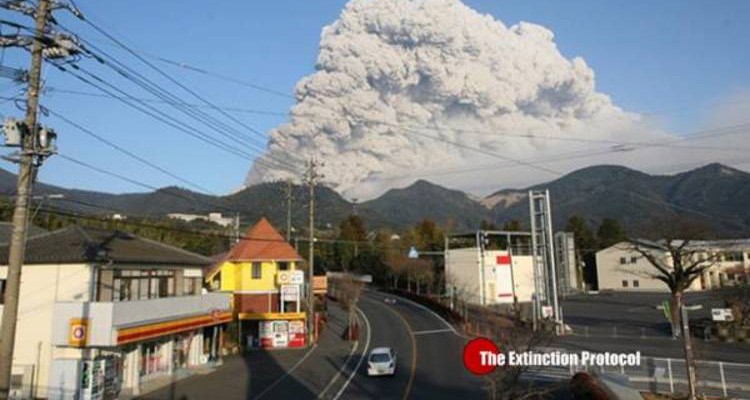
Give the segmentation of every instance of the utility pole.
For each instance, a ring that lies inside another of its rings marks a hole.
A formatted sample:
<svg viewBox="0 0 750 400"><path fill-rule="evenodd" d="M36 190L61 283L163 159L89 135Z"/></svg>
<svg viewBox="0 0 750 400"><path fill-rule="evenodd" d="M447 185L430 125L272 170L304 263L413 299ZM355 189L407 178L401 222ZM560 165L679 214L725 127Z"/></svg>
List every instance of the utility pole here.
<svg viewBox="0 0 750 400"><path fill-rule="evenodd" d="M287 200L286 221L286 239L289 243L291 239L291 220L292 198L292 180L288 178L287 183L287 189L286 196Z"/></svg>
<svg viewBox="0 0 750 400"><path fill-rule="evenodd" d="M22 264L24 260L26 232L28 223L29 199L31 194L38 154L37 113L39 101L41 74L46 26L50 10L50 0L39 0L35 16L35 39L32 45L28 92L25 122L25 127L29 133L22 136L21 149L19 161L20 166L18 175L12 234L10 246L4 309L0 329L0 399L8 399L10 395L13 358L18 311Z"/></svg>
<svg viewBox="0 0 750 400"><path fill-rule="evenodd" d="M315 195L315 188L316 182L319 177L316 171L318 165L313 157L308 162L306 174L306 179L309 189L309 219L308 258L308 325L307 327L310 346L313 344L314 334L314 320L314 292L313 288L314 268L314 244L315 240L314 219Z"/></svg>

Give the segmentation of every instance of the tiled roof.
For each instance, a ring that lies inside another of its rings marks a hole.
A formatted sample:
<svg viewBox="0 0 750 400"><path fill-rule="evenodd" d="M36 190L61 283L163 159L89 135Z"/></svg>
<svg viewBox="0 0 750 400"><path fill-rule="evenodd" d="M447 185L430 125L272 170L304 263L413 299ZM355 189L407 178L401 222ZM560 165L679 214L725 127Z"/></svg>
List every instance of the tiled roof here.
<svg viewBox="0 0 750 400"><path fill-rule="evenodd" d="M27 240L27 244L24 264L71 263L105 262L112 261L116 264L194 266L203 267L211 263L211 259L179 248L119 231L112 231L104 229L80 226L76 225L32 237ZM9 244L1 244L0 249L0 264L7 265Z"/></svg>
<svg viewBox="0 0 750 400"><path fill-rule="evenodd" d="M11 239L13 223L9 222L0 222L0 244L9 243ZM31 237L47 232L46 230L31 224L29 224L27 230L27 237Z"/></svg>
<svg viewBox="0 0 750 400"><path fill-rule="evenodd" d="M270 223L266 218L262 218L261 220L248 230L239 243L232 248L227 257L228 261L281 260L286 260L290 261L303 260L295 250Z"/></svg>

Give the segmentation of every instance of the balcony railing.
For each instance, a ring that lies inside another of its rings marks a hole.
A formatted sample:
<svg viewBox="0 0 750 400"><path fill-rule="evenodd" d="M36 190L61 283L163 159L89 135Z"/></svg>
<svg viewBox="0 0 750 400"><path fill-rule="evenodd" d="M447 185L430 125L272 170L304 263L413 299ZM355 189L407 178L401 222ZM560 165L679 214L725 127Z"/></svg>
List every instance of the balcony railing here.
<svg viewBox="0 0 750 400"><path fill-rule="evenodd" d="M201 295L120 302L59 302L54 305L52 344L59 346L114 346L133 341L131 337L125 338L124 332L136 330L141 333L151 330L155 333L160 332L167 334L184 329L224 322L231 317L230 311L231 295L223 293L210 293ZM85 331L84 344L74 344L79 339L81 326Z"/></svg>

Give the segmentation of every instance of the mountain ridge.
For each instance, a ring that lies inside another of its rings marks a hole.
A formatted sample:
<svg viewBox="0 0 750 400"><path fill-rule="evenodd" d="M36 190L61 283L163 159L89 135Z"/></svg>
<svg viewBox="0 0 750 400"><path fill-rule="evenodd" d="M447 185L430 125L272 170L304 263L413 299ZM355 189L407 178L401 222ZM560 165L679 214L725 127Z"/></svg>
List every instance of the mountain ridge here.
<svg viewBox="0 0 750 400"><path fill-rule="evenodd" d="M745 205L750 203L750 173L718 163L712 163L691 170L669 175L653 175L618 165L604 165L592 166L573 171L555 180L521 189L501 189L481 198L420 179L408 186L389 190L377 198L356 204L347 200L330 188L321 186L316 189L317 221L322 226L333 226L350 214L357 213L365 219L369 227L400 229L411 226L423 219L430 219L453 229L476 229L484 219L500 224L513 219L526 223L528 218L527 191L546 189L551 193L555 229L562 229L570 215L581 215L594 226L604 218L617 218L631 232L643 231L653 221L675 218L690 218L711 225L719 235L737 237L742 235L750 237L750 212ZM239 212L248 224L264 215L278 227L286 226L286 182L266 182L221 196L202 194L176 186L163 187L155 191L118 194L66 188L44 183L36 183L35 194L64 194L64 200L50 200L44 205L75 212L100 215L116 213L155 217L173 213ZM307 188L293 184L292 190L293 206L292 225L299 228L306 226ZM0 168L0 193L10 197L15 191L15 175Z"/></svg>

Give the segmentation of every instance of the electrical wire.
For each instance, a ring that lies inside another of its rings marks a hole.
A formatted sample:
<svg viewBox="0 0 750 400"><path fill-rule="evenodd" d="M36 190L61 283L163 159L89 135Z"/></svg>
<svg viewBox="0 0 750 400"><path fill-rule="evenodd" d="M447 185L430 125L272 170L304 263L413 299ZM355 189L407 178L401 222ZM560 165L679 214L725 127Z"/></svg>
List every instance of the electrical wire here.
<svg viewBox="0 0 750 400"><path fill-rule="evenodd" d="M90 136L112 148L134 159L139 162L152 168L168 176L199 190L214 194L209 190L187 179L181 177L150 161L145 158L138 155L120 146L75 122L68 118L56 112L48 107L44 106L44 107L50 114L76 128L80 131Z"/></svg>

